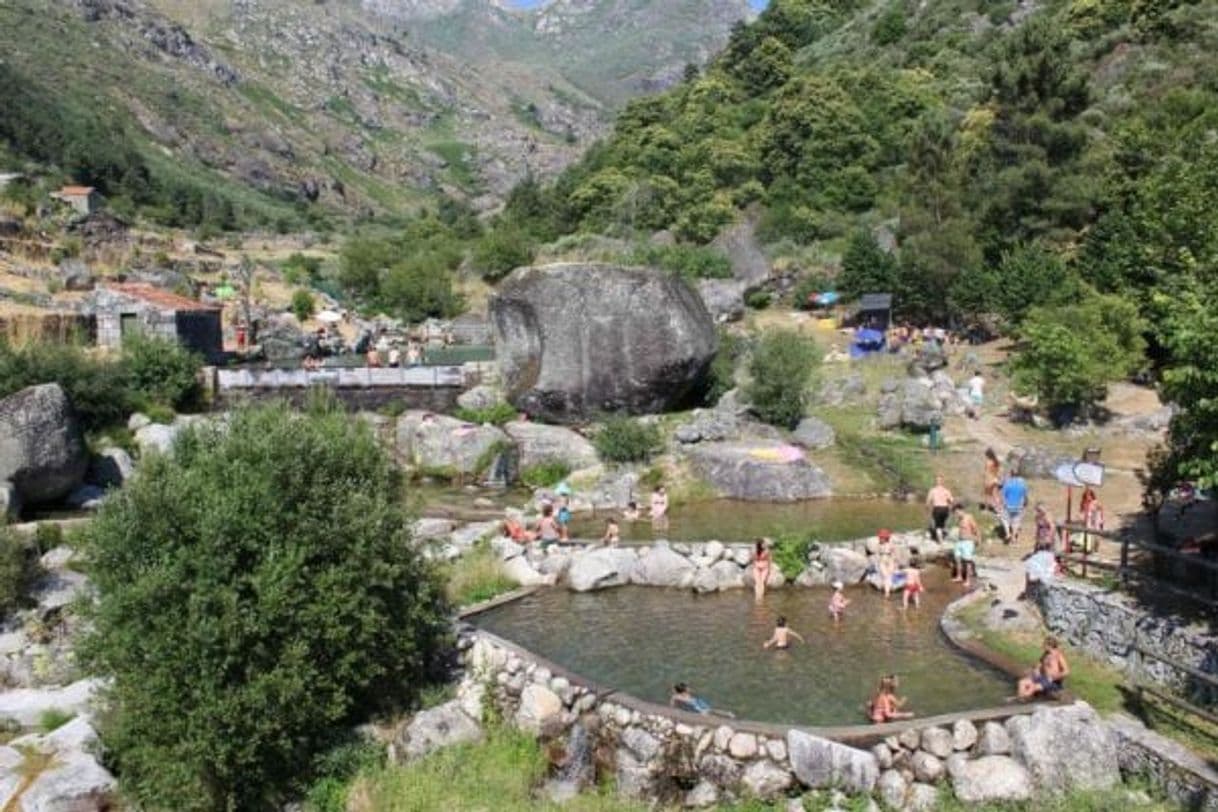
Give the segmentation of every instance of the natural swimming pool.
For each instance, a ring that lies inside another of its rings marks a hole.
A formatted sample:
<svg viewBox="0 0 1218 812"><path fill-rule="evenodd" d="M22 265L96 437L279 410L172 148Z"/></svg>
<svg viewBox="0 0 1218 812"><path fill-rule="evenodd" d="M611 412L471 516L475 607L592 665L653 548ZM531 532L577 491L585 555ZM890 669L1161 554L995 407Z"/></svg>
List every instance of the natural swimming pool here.
<svg viewBox="0 0 1218 812"><path fill-rule="evenodd" d="M750 590L700 595L674 589L629 586L581 595L564 589L542 590L474 617L472 622L590 680L656 703L667 704L673 682L684 681L713 705L754 721L823 726L867 723L863 709L881 673L898 673L909 706L919 717L997 706L1014 691L1012 678L956 650L937 628L943 608L961 592L941 572L926 573L928 588L921 610L902 611L898 596L886 601L869 587L846 590L852 602L842 623L835 627L826 611L829 589L786 589L769 592L762 606L755 606ZM761 650L779 613L809 642L782 652Z"/></svg>

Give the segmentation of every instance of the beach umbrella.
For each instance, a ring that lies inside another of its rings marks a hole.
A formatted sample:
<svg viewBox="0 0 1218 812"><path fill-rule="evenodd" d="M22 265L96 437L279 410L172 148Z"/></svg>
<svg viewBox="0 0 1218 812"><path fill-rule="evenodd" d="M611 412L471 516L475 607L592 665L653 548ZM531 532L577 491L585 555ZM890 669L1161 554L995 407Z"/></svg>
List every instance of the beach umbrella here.
<svg viewBox="0 0 1218 812"><path fill-rule="evenodd" d="M816 303L823 306L830 306L834 304L839 300L840 296L836 291L828 291L816 294L815 299Z"/></svg>

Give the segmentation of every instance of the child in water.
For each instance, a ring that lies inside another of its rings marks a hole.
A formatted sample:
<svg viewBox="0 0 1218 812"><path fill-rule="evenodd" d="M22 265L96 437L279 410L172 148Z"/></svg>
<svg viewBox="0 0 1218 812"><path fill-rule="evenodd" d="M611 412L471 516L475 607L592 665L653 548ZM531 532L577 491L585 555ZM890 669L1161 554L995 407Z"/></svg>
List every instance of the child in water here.
<svg viewBox="0 0 1218 812"><path fill-rule="evenodd" d="M921 579L917 558L911 558L908 566L902 571L904 576L904 585L902 603L904 609L908 609L911 599L915 608L920 608L920 596L924 589Z"/></svg>
<svg viewBox="0 0 1218 812"><path fill-rule="evenodd" d="M562 541L569 541L569 527L572 517L571 511L569 505L569 498L563 495L561 504L556 517L561 534Z"/></svg>
<svg viewBox="0 0 1218 812"><path fill-rule="evenodd" d="M850 602L843 594L843 584L839 581L832 583L833 591L828 607L829 614L833 617L835 623L840 622L841 618Z"/></svg>
<svg viewBox="0 0 1218 812"><path fill-rule="evenodd" d="M637 502L633 501L629 501L623 513L623 518L625 521L632 522L638 521L640 517L640 511Z"/></svg>
<svg viewBox="0 0 1218 812"><path fill-rule="evenodd" d="M878 690L871 701L867 713L874 724L881 724L893 721L911 718L915 715L911 712L899 710L905 701L895 695L897 684L895 675L887 675L880 679Z"/></svg>
<svg viewBox="0 0 1218 812"><path fill-rule="evenodd" d="M793 637L802 643L806 642L800 634L787 627L787 622L785 616L779 616L776 620L776 625L773 633L770 639L763 645L763 649L776 648L774 649L784 650L790 648L790 642L789 638Z"/></svg>
<svg viewBox="0 0 1218 812"><path fill-rule="evenodd" d="M609 518L606 522L606 527L605 532L601 540L604 545L611 546L616 546L620 540L620 529L616 520Z"/></svg>

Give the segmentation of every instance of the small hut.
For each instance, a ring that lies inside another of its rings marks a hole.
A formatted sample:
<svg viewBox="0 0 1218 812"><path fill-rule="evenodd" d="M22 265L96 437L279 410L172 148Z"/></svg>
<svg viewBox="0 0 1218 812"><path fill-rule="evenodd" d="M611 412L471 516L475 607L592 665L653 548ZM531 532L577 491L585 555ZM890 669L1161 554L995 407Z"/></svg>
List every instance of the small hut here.
<svg viewBox="0 0 1218 812"><path fill-rule="evenodd" d="M187 348L202 355L208 361L217 361L224 355L220 307L175 294L147 284L126 283L105 285L95 292L90 307L96 318L97 342L99 346L118 349L126 337L133 335L150 335L177 341Z"/></svg>

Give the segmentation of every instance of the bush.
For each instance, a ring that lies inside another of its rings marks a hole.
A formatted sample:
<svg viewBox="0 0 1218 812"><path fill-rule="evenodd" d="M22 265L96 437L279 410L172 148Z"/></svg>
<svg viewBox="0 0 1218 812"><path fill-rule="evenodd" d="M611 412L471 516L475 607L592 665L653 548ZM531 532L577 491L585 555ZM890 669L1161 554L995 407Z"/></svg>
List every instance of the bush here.
<svg viewBox="0 0 1218 812"><path fill-rule="evenodd" d="M747 307L758 310L768 308L771 303L771 294L766 291L758 290L749 292L745 298L745 303Z"/></svg>
<svg viewBox="0 0 1218 812"><path fill-rule="evenodd" d="M89 669L111 680L102 735L127 794L135 804L160 809L205 810L278 808L305 778L301 769L331 747L342 732L375 712L409 704L429 676L443 645L448 614L437 577L410 542L409 519L400 505L398 476L368 427L337 412L297 414L280 405L235 412L225 428L199 427L184 433L171 454L147 460L141 474L102 508L89 534L86 549L98 595L78 654Z"/></svg>
<svg viewBox="0 0 1218 812"><path fill-rule="evenodd" d="M4 397L27 387L47 383L58 383L65 391L85 429L93 430L123 422L134 406L127 370L124 364L111 360L101 360L90 357L79 346L47 343L32 343L18 349L11 348L0 338L0 397Z"/></svg>
<svg viewBox="0 0 1218 812"><path fill-rule="evenodd" d="M129 384L137 400L144 404L154 404L178 409L191 405L199 395L198 373L202 365L202 359L173 340L133 335L124 341L123 361L128 373Z"/></svg>
<svg viewBox="0 0 1218 812"><path fill-rule="evenodd" d="M302 323L308 320L314 314L316 305L314 296L307 290L301 288L294 291L291 301L291 310L298 321Z"/></svg>
<svg viewBox="0 0 1218 812"><path fill-rule="evenodd" d="M718 349L710 367L706 392L706 402L711 405L717 404L724 394L735 387L735 375L737 363L744 350L744 342L733 333L720 329L718 340Z"/></svg>
<svg viewBox="0 0 1218 812"><path fill-rule="evenodd" d="M36 550L22 541L11 531L0 528L0 615L5 615L28 604L30 588L41 573Z"/></svg>
<svg viewBox="0 0 1218 812"><path fill-rule="evenodd" d="M648 244L636 248L627 260L634 264L658 267L689 279L710 279L729 278L733 275L730 259L719 250L705 246L677 245L665 246Z"/></svg>
<svg viewBox="0 0 1218 812"><path fill-rule="evenodd" d="M551 488L563 481L571 472L571 468L566 462L558 460L547 460L524 469L520 472L520 479L525 485L535 488Z"/></svg>
<svg viewBox="0 0 1218 812"><path fill-rule="evenodd" d="M787 580L792 581L807 568L811 549L814 542L810 536L791 533L780 536L774 540L772 551L772 559Z"/></svg>
<svg viewBox="0 0 1218 812"><path fill-rule="evenodd" d="M75 714L56 708L47 708L39 716L39 721L38 726L43 733L50 733L64 725L75 718Z"/></svg>
<svg viewBox="0 0 1218 812"><path fill-rule="evenodd" d="M487 424L500 425L511 421L519 415L517 411L510 403L498 403L492 406L481 409L468 409L461 406L454 411L454 416L461 420L479 425Z"/></svg>
<svg viewBox="0 0 1218 812"><path fill-rule="evenodd" d="M754 348L749 363L750 381L746 389L746 395L758 415L767 423L791 429L804 416L809 394L809 388L821 357L819 349L813 340L795 331L775 329L764 333Z"/></svg>
<svg viewBox="0 0 1218 812"><path fill-rule="evenodd" d="M501 557L485 542L479 542L470 551L447 567L446 594L454 606L468 606L489 600L516 588L517 583L504 572Z"/></svg>
<svg viewBox="0 0 1218 812"><path fill-rule="evenodd" d="M602 460L619 463L646 462L663 446L663 438L659 427L653 423L646 423L623 416L615 416L608 419L594 437L594 445Z"/></svg>
<svg viewBox="0 0 1218 812"><path fill-rule="evenodd" d="M37 524L34 535L34 548L37 555L41 555L64 544L65 536L62 526L54 522L45 521Z"/></svg>

